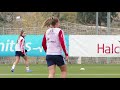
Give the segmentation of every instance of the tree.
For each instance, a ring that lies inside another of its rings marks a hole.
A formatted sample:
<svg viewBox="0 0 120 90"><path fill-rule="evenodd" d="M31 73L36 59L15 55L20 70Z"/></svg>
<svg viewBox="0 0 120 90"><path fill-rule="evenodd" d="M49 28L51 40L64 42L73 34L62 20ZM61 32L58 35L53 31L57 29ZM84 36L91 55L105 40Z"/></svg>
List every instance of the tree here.
<svg viewBox="0 0 120 90"><path fill-rule="evenodd" d="M6 25L9 23L10 24L12 24L14 17L14 12L0 12L0 22L1 26Z"/></svg>
<svg viewBox="0 0 120 90"><path fill-rule="evenodd" d="M87 24L95 24L96 22L96 12L77 12L77 18L76 19L78 23ZM107 12L99 12L98 23L100 27L102 24L103 23L106 27L107 23ZM111 23L116 16L117 18L117 13L115 12L111 12Z"/></svg>
<svg viewBox="0 0 120 90"><path fill-rule="evenodd" d="M52 15L58 18L60 17L60 12L53 12L53 14Z"/></svg>
<svg viewBox="0 0 120 90"><path fill-rule="evenodd" d="M61 12L60 15L60 19L59 17L60 21L70 22L75 23L76 23L76 18L77 12Z"/></svg>

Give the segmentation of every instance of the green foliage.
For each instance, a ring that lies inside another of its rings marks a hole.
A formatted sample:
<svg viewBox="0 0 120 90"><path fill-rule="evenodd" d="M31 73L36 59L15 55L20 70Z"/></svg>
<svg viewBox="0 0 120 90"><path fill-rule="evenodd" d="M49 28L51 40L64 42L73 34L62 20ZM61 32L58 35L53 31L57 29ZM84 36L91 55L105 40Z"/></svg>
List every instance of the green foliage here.
<svg viewBox="0 0 120 90"><path fill-rule="evenodd" d="M87 24L95 24L96 22L96 12L77 12L77 21L78 23ZM101 27L102 22L106 27L107 23L107 12L99 12L98 17L99 15L98 20L100 22L98 22ZM116 16L117 18L117 13L115 12L111 12L111 23Z"/></svg>
<svg viewBox="0 0 120 90"><path fill-rule="evenodd" d="M60 21L70 22L75 23L76 21L76 12L61 12L60 15L59 20L60 18Z"/></svg>
<svg viewBox="0 0 120 90"><path fill-rule="evenodd" d="M13 21L14 16L14 12L0 12L0 26L1 26L12 23Z"/></svg>
<svg viewBox="0 0 120 90"><path fill-rule="evenodd" d="M20 23L22 23L22 27L33 27L31 26L37 27L41 27L44 21L48 18L52 16L56 16L60 19L61 23L62 21L67 22L76 23L76 22L87 25L88 24L96 24L96 12L0 12L0 26L1 26L5 25L10 24L15 27L19 27L20 25ZM105 12L99 12L99 25L103 24L106 25L107 21L107 13ZM117 13L115 12L111 12L111 23L116 16L117 18ZM16 21L16 16L21 16L22 18L22 22L20 22Z"/></svg>

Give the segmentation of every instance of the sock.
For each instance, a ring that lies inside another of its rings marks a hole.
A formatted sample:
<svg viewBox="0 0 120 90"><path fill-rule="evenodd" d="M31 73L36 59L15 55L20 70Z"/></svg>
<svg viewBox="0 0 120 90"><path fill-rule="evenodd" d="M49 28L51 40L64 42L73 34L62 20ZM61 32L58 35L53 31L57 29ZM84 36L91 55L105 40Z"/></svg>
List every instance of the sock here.
<svg viewBox="0 0 120 90"><path fill-rule="evenodd" d="M26 67L26 70L29 70L29 67Z"/></svg>
<svg viewBox="0 0 120 90"><path fill-rule="evenodd" d="M15 65L13 63L12 69L15 69Z"/></svg>

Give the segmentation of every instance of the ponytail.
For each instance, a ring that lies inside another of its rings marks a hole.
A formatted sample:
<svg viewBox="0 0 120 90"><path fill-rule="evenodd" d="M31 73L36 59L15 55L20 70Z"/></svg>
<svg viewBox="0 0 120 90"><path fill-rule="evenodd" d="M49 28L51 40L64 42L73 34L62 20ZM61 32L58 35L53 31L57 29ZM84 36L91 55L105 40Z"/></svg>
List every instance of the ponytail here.
<svg viewBox="0 0 120 90"><path fill-rule="evenodd" d="M46 26L47 26L47 27L51 25L54 26L55 26L55 24L60 20L56 17L51 17L49 18L43 23L42 28Z"/></svg>

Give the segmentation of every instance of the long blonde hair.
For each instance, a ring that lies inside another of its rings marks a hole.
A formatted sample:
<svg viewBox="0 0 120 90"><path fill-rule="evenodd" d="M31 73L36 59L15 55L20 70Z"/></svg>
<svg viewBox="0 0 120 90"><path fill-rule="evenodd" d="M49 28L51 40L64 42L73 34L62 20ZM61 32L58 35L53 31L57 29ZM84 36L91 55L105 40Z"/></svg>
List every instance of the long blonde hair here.
<svg viewBox="0 0 120 90"><path fill-rule="evenodd" d="M46 20L45 21L42 26L42 28L46 26L47 27L51 26L49 25L55 26L57 22L58 24L59 20L57 17L51 17Z"/></svg>

